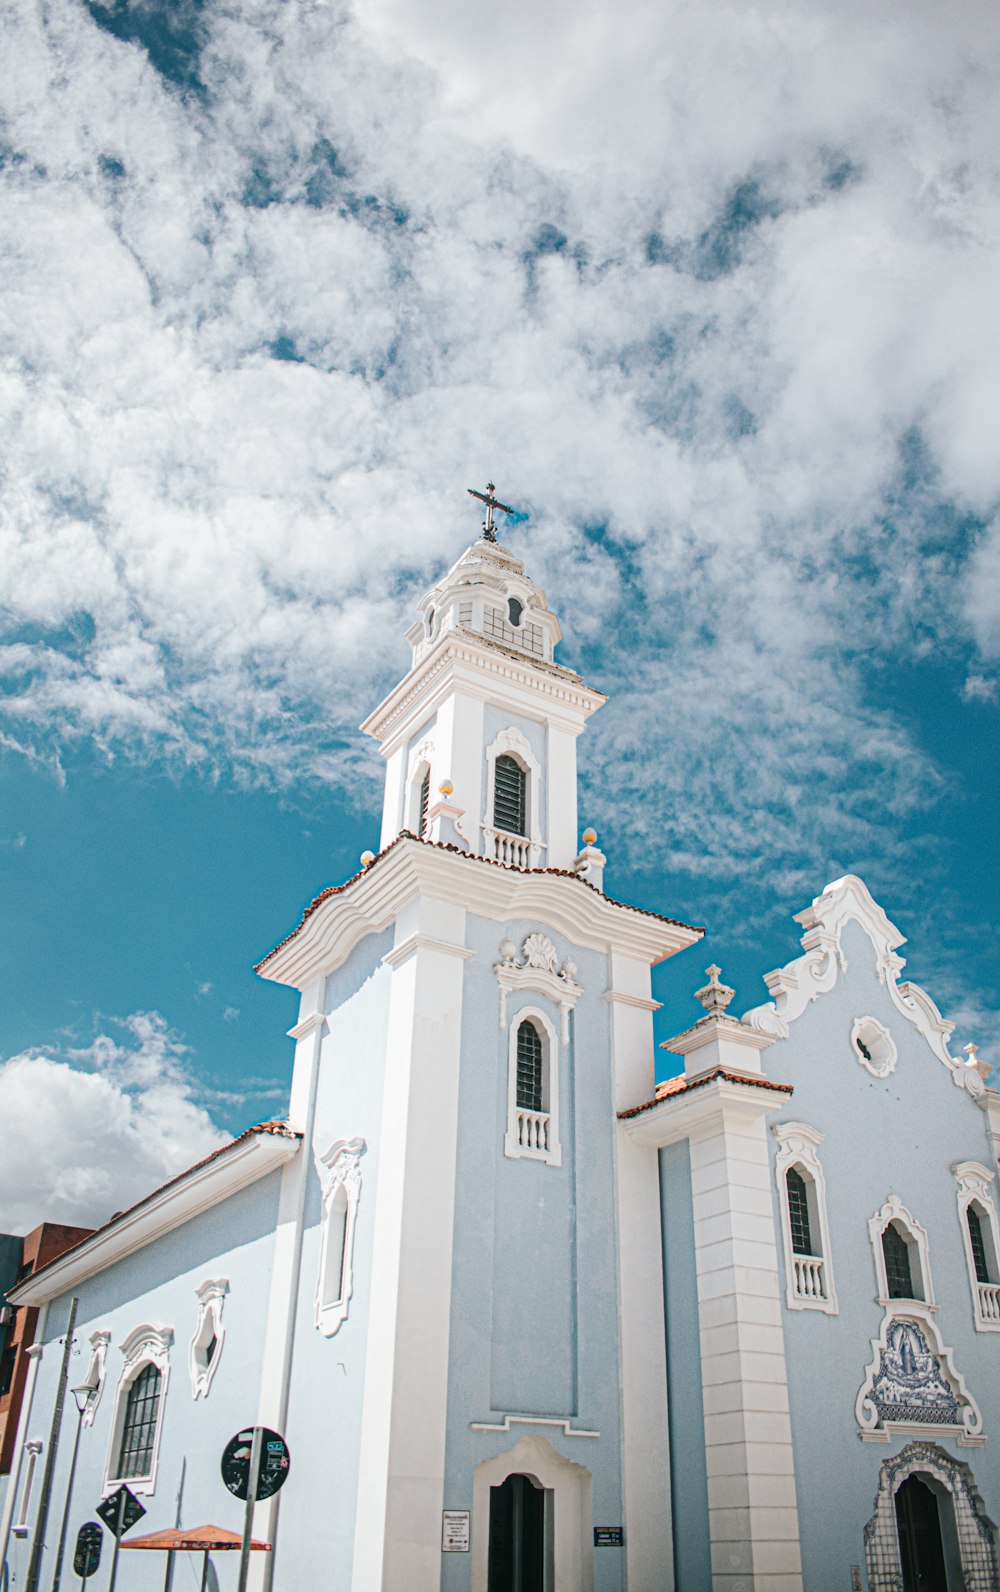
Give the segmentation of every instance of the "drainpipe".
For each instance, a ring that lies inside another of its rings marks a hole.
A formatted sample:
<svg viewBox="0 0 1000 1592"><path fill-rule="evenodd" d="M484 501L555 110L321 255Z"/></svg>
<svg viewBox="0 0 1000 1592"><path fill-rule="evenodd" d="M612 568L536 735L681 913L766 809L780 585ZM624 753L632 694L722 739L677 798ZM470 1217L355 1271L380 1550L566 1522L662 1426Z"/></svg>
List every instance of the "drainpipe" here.
<svg viewBox="0 0 1000 1592"><path fill-rule="evenodd" d="M0 1586L3 1586L7 1568L8 1547L30 1418L39 1362L42 1356L42 1344L49 1306L47 1302L39 1308L34 1343L26 1352L29 1361L29 1365L22 1403L16 1445L16 1455L14 1467L10 1477L0 1533Z"/></svg>
<svg viewBox="0 0 1000 1592"><path fill-rule="evenodd" d="M317 1009L290 1032L297 1039L304 1038L312 1028L309 1089L300 1160L291 1164L298 1173L298 1183L295 1193L294 1227L291 1275L285 1326L277 1414L277 1428L283 1436L287 1417L301 1276L305 1207L312 1159L322 1041L327 1027L325 1014ZM273 1496L267 1534L272 1544L272 1553L264 1555L263 1592L271 1592L278 1547L277 1541L281 1496L280 1492ZM325 994L325 980L321 980L318 996L321 1002Z"/></svg>

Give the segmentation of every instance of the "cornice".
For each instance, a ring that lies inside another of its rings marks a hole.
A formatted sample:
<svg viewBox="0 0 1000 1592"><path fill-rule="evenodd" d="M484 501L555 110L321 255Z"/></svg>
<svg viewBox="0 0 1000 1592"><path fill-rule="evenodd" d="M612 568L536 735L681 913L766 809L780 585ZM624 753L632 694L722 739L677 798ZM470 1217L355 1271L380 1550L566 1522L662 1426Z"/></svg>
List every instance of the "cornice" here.
<svg viewBox="0 0 1000 1592"><path fill-rule="evenodd" d="M713 1127L728 1114L747 1121L755 1121L784 1107L792 1093L791 1086L777 1084L760 1076L742 1076L718 1069L701 1077L692 1078L684 1090L618 1113L618 1117L625 1131L639 1143L661 1148Z"/></svg>
<svg viewBox="0 0 1000 1592"><path fill-rule="evenodd" d="M222 1152L195 1167L45 1267L8 1295L16 1304L38 1305L54 1298L209 1209L274 1170L299 1152L302 1135L257 1133L236 1140Z"/></svg>
<svg viewBox="0 0 1000 1592"><path fill-rule="evenodd" d="M447 901L491 920L535 919L567 937L574 944L604 951L613 946L630 952L654 965L700 939L703 930L618 903L570 873L505 867L449 847L420 840L404 831L363 873L315 898L296 930L256 967L261 976L301 989L313 978L337 969L365 936L384 932L407 906L422 896Z"/></svg>

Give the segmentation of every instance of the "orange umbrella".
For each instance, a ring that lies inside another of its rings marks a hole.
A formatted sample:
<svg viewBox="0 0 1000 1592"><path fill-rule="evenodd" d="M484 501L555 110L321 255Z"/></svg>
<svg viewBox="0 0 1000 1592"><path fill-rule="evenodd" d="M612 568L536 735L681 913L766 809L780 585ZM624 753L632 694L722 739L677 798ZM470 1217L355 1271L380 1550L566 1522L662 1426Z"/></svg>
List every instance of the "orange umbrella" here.
<svg viewBox="0 0 1000 1592"><path fill-rule="evenodd" d="M240 1534L212 1525L206 1525L191 1529L177 1528L158 1531L120 1543L123 1549L165 1551L172 1553L179 1551L202 1552L204 1556L201 1588L203 1592L207 1584L208 1557L210 1552L239 1550L242 1545L242 1538ZM270 1543L251 1539L251 1551L273 1551Z"/></svg>

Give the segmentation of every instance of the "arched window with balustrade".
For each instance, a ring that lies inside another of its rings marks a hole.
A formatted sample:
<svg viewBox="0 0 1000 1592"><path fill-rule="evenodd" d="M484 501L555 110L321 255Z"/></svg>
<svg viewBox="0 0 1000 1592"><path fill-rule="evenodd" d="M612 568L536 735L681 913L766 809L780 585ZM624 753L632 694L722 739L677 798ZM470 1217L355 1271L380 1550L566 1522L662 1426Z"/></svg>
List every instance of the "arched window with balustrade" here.
<svg viewBox="0 0 1000 1592"><path fill-rule="evenodd" d="M824 1135L804 1123L776 1123L772 1129L778 1144L775 1165L776 1183L781 1213L786 1269L786 1303L790 1309L814 1309L836 1314L837 1304L834 1289L823 1170L818 1154Z"/></svg>
<svg viewBox="0 0 1000 1592"><path fill-rule="evenodd" d="M520 1011L510 1023L508 1043L508 1117L504 1143L505 1155L512 1158L524 1157L541 1160L553 1165L561 1164L558 1117L559 1042L556 1030L544 1014L533 1008Z"/></svg>

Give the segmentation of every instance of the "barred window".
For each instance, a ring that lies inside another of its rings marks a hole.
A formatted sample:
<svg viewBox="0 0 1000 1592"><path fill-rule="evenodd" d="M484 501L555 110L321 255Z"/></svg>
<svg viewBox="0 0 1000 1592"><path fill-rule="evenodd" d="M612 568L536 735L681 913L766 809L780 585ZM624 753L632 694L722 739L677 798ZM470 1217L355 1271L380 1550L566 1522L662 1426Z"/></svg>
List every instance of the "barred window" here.
<svg viewBox="0 0 1000 1592"><path fill-rule="evenodd" d="M161 1372L151 1363L145 1365L132 1382L128 1394L122 1433L117 1479L127 1479L148 1476L152 1469L155 1440L161 1400Z"/></svg>
<svg viewBox="0 0 1000 1592"><path fill-rule="evenodd" d="M966 1215L976 1278L978 1283L989 1283L991 1279L987 1258L981 1216L972 1203L967 1206Z"/></svg>
<svg viewBox="0 0 1000 1592"><path fill-rule="evenodd" d="M789 1220L793 1253L812 1256L814 1253L811 1236L807 1186L804 1178L796 1168L792 1166L786 1174Z"/></svg>
<svg viewBox="0 0 1000 1592"><path fill-rule="evenodd" d="M882 1244L885 1263L888 1294L890 1298L915 1298L910 1263L909 1248L906 1241L894 1223L889 1222L882 1235Z"/></svg>
<svg viewBox="0 0 1000 1592"><path fill-rule="evenodd" d="M541 1038L533 1023L525 1019L518 1027L517 1038L516 1107L520 1109L539 1111L543 1110L543 1051Z"/></svg>
<svg viewBox="0 0 1000 1592"><path fill-rule="evenodd" d="M429 803L430 773L429 769L425 771L420 788L419 805L418 834L423 837L426 829L427 817Z"/></svg>
<svg viewBox="0 0 1000 1592"><path fill-rule="evenodd" d="M526 835L526 772L513 757L505 754L497 757L494 772L494 826L510 834Z"/></svg>

